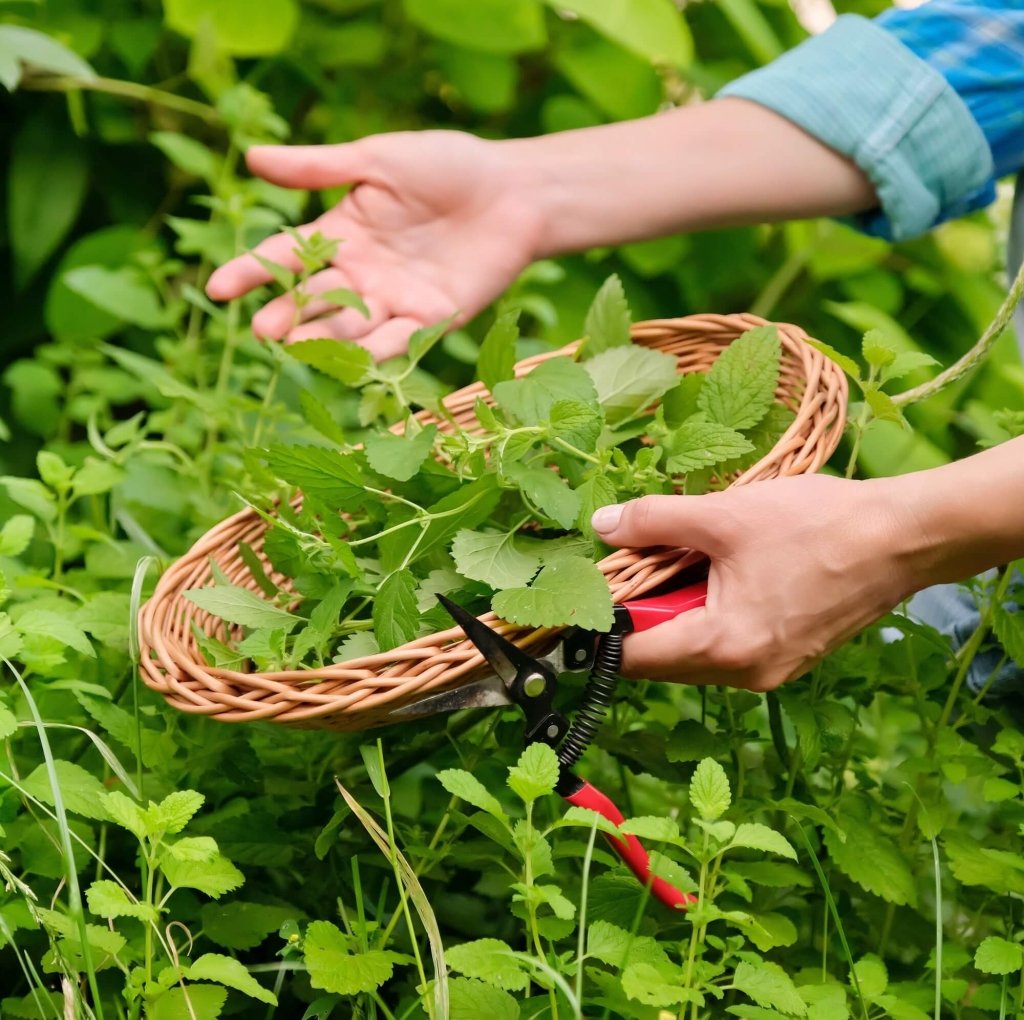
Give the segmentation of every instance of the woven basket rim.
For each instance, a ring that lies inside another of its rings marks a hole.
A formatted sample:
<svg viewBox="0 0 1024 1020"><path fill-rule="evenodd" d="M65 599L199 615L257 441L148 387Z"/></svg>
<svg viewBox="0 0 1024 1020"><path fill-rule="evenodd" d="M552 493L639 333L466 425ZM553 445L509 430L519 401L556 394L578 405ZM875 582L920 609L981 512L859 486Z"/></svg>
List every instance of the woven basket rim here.
<svg viewBox="0 0 1024 1020"><path fill-rule="evenodd" d="M254 582L236 555L239 541L248 541L261 554L266 524L247 507L216 524L167 569L139 613L140 665L144 681L182 711L213 716L225 722L264 719L295 725L357 730L382 723L389 710L436 691L452 688L479 675L485 663L458 627L423 636L389 651L321 668L258 673L211 666L204 660L187 624L194 623L208 634L223 633L229 628L182 597L185 590L203 586L210 578L209 557L213 557L236 583ZM803 329L786 323L773 323L748 313L729 315L699 315L643 321L633 326L633 342L654 348L682 346L678 363L690 356L713 360L733 338L758 325L777 325L782 343L784 372L777 393L790 386L785 395L797 406L794 421L766 455L730 483L738 486L765 478L816 470L830 457L841 435L847 396L846 378L837 365L808 343ZM609 579L615 603L646 593L692 564L701 555L686 549L617 549L597 564ZM550 647L559 628L532 629L504 623L492 611L479 617L529 651ZM519 378L544 361L576 353L580 341L522 360L514 368ZM478 382L448 395L443 402L461 415L477 396L490 396ZM439 421L426 411L418 413L420 421Z"/></svg>

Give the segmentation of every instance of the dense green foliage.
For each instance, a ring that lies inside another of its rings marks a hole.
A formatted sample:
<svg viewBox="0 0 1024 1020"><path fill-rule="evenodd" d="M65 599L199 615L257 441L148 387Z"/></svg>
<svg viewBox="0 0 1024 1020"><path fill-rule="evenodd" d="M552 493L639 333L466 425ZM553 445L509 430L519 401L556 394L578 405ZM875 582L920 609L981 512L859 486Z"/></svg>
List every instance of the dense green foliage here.
<svg viewBox="0 0 1024 1020"><path fill-rule="evenodd" d="M907 412L913 429L902 428L877 386L904 369L912 385L957 357L987 325L1000 301L1000 209L940 228L931 238L895 247L830 222L719 231L534 265L491 312L433 345L398 396L393 372L353 391L248 332L251 299L216 308L200 292L211 267L337 196L299 196L245 177L238 156L253 140L337 141L387 129L447 125L501 138L642 115L699 96L796 42L803 34L786 5L740 0L689 4L681 18L667 0L608 3L524 0L252 0L10 3L0 6L0 111L6 182L0 280L5 320L0 552L0 651L9 662L0 691L0 988L3 1017L274 1015L409 1017L483 1017L894 1017L1006 1017L1020 1009L1023 739L1004 709L964 693L965 669L991 629L1024 662L1024 630L1006 602L1011 574L978 582L983 624L957 656L935 632L891 617L902 636L886 644L876 626L776 695L642 683L622 686L620 702L582 769L619 798L633 830L659 849L658 872L701 893L700 909L668 917L601 846L592 815L562 810L546 748L520 753L521 723L514 713L446 718L359 736L216 723L175 713L135 682L130 618L160 568L259 486L268 466L246 450L360 442L371 420L392 420L474 376L498 383L508 361L484 356L487 333L518 313L517 357L582 336L594 292L615 272L636 318L743 309L798 323L846 355L864 355L867 400L837 461L871 475L935 464L1007 436L1024 393L1024 373L1008 336L978 372Z"/></svg>

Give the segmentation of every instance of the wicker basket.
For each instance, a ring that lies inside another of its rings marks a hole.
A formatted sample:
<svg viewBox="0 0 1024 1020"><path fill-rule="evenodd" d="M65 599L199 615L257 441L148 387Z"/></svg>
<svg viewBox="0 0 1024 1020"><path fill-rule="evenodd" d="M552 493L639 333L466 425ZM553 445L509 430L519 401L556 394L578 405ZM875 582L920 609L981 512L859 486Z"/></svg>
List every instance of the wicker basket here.
<svg viewBox="0 0 1024 1020"><path fill-rule="evenodd" d="M458 628L417 639L391 651L319 668L260 674L210 666L204 660L191 629L193 622L204 633L222 640L231 636L229 626L183 597L184 592L212 582L211 558L233 583L260 592L237 548L247 542L261 557L266 525L253 511L244 510L215 526L164 574L139 616L142 672L145 682L180 710L229 722L263 720L305 727L357 730L381 724L391 710L430 692L452 688L479 676L484 663ZM771 452L732 481L732 485L816 471L826 462L840 439L848 390L844 376L836 365L804 341L806 334L796 326L778 323L783 359L776 397L797 414L795 420ZM632 328L635 343L676 355L680 372L707 371L723 348L742 333L766 322L750 314L707 315L643 322ZM696 555L685 550L622 550L615 551L599 563L616 602L648 592L691 563ZM542 651L553 643L556 631L532 630L498 621L493 613L480 617L525 648ZM460 426L473 427L475 399L489 395L479 382L451 394L444 402ZM526 359L515 367L519 376L549 358L574 352L576 343L557 351ZM287 589L289 579L273 574L274 581Z"/></svg>

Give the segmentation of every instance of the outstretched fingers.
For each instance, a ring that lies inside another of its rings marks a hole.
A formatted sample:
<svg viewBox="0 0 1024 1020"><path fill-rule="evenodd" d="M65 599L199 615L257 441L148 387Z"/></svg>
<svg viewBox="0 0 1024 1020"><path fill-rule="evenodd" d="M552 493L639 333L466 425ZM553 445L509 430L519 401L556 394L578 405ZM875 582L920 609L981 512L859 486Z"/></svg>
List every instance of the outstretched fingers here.
<svg viewBox="0 0 1024 1020"><path fill-rule="evenodd" d="M372 144L368 139L354 142L330 145L284 146L263 145L250 147L246 156L247 165L252 172L266 180L283 187L315 190L356 183L368 179L372 172L371 156Z"/></svg>

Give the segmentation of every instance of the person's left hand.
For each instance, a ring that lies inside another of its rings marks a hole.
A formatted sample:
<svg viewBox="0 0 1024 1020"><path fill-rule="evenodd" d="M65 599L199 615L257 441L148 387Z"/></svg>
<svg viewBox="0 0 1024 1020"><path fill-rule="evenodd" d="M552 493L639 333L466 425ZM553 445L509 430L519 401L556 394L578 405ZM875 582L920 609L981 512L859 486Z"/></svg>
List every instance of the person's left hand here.
<svg viewBox="0 0 1024 1020"><path fill-rule="evenodd" d="M718 684L764 692L804 673L825 655L885 613L921 585L909 552L920 528L912 513L896 498L887 480L854 481L812 475L762 482L701 496L650 496L598 510L592 519L596 531L609 545L638 547L673 546L699 549L711 559L707 604L624 641L623 672L627 676L670 680L693 684Z"/></svg>

